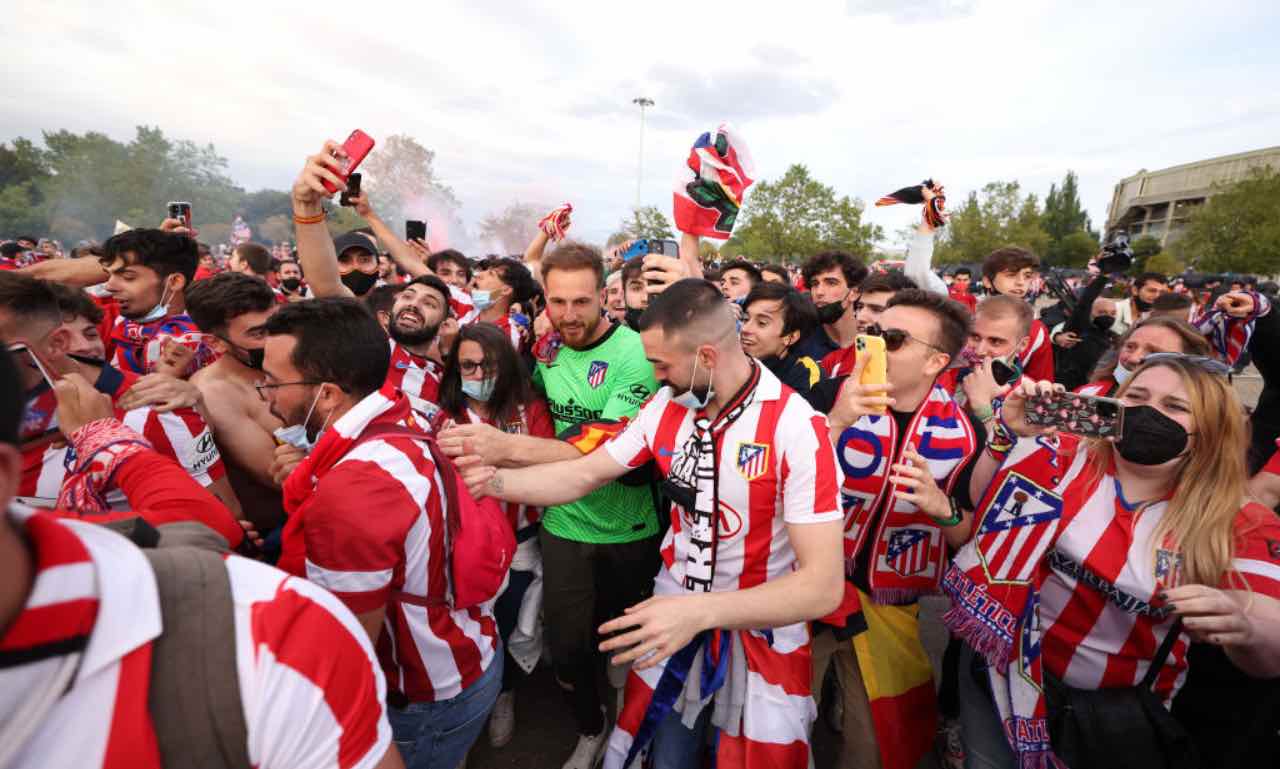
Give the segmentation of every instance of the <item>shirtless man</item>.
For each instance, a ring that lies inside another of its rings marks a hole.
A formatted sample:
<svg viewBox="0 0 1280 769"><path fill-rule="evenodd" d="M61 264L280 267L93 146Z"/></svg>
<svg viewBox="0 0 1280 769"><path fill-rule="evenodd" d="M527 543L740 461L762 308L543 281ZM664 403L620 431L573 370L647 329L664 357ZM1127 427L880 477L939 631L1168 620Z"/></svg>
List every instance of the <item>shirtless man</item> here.
<svg viewBox="0 0 1280 769"><path fill-rule="evenodd" d="M253 386L262 378L261 370L265 340L264 324L279 306L271 287L261 278L229 271L191 285L186 294L187 311L221 357L190 379L201 393L206 415L226 462L229 477L247 518L264 534L283 523L280 487L271 473L276 446L272 433L283 426L269 411Z"/></svg>

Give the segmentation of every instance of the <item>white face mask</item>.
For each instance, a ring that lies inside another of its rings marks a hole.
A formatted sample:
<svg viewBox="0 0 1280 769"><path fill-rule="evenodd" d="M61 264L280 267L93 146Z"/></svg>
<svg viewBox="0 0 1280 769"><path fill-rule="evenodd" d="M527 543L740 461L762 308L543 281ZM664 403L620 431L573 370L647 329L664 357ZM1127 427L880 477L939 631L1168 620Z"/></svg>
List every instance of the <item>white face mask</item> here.
<svg viewBox="0 0 1280 769"><path fill-rule="evenodd" d="M144 316L138 319L138 322L145 323L154 321L165 317L168 313L167 301L169 293L167 283L162 291L162 295L159 303L154 307Z"/></svg>
<svg viewBox="0 0 1280 769"><path fill-rule="evenodd" d="M476 289L471 292L471 296L474 306L478 311L482 311L493 305L494 302L491 291L480 289Z"/></svg>
<svg viewBox="0 0 1280 769"><path fill-rule="evenodd" d="M708 380L705 394L700 401L694 391L698 370L698 357L695 352L694 366L689 389L683 393L672 398L672 402L693 410L704 410L714 396L714 391L711 385L711 377L715 368L708 369Z"/></svg>
<svg viewBox="0 0 1280 769"><path fill-rule="evenodd" d="M1122 386L1132 377L1133 373L1118 362L1113 373L1113 377L1118 385Z"/></svg>
<svg viewBox="0 0 1280 769"><path fill-rule="evenodd" d="M297 447L308 454L327 427L328 421L328 416L313 440L308 434L307 425L318 401L321 392L319 388L306 415L300 424L285 426L277 429L272 433L280 442Z"/></svg>

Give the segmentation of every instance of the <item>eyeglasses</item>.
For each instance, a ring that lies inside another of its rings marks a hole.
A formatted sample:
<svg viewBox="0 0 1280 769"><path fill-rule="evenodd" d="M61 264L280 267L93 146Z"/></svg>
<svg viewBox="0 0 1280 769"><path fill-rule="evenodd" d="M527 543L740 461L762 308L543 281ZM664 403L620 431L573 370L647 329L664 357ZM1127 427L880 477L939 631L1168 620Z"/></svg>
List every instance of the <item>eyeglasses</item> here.
<svg viewBox="0 0 1280 769"><path fill-rule="evenodd" d="M479 372L483 373L489 371L493 368L492 363L485 361L459 360L459 369L463 375L469 376Z"/></svg>
<svg viewBox="0 0 1280 769"><path fill-rule="evenodd" d="M1142 359L1141 366L1153 362L1178 360L1201 368L1211 374L1225 377L1230 374L1231 368L1223 362L1217 359L1199 355L1190 355L1182 353L1163 352L1149 354Z"/></svg>
<svg viewBox="0 0 1280 769"><path fill-rule="evenodd" d="M926 346L939 352L946 352L935 345L915 337L902 329L883 329L874 325L867 333L883 337L887 351L893 352L902 348L907 341L913 341Z"/></svg>
<svg viewBox="0 0 1280 769"><path fill-rule="evenodd" d="M273 383L269 383L264 380L260 380L253 385L260 398L267 399L267 392L281 387L299 385L318 385L324 382L305 380L291 382Z"/></svg>

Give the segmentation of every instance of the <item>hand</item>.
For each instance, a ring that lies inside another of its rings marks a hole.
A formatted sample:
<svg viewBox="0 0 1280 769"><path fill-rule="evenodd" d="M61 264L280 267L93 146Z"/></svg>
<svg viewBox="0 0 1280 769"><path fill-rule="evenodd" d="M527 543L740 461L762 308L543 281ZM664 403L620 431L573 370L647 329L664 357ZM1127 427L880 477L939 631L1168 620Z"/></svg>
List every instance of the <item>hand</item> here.
<svg viewBox="0 0 1280 769"><path fill-rule="evenodd" d="M829 423L833 428L843 429L856 423L864 416L883 414L897 402L887 394L893 390L892 384L874 385L863 385L859 381L866 362L866 356L857 359L853 373L842 384L834 406L828 417Z"/></svg>
<svg viewBox="0 0 1280 769"><path fill-rule="evenodd" d="M451 315L441 322L439 328L436 341L438 342L441 359L452 349L453 343L459 332L458 320Z"/></svg>
<svg viewBox="0 0 1280 769"><path fill-rule="evenodd" d="M1065 388L1048 381L1037 382L1024 377L1018 387L1011 389L1005 397L1001 413L1003 420L1015 434L1021 437L1031 437L1050 434L1056 431L1056 428L1033 425L1027 422L1025 417L1027 399L1049 396L1058 393L1065 392Z"/></svg>
<svg viewBox="0 0 1280 769"><path fill-rule="evenodd" d="M242 519L237 521L244 531L245 538L253 542L259 548L263 547L264 540L261 535L256 529L256 525L252 521Z"/></svg>
<svg viewBox="0 0 1280 769"><path fill-rule="evenodd" d="M278 487L282 487L285 481L297 466L306 456L305 452L298 448L289 444L277 445L274 454L274 458L269 471L274 482Z"/></svg>
<svg viewBox="0 0 1280 769"><path fill-rule="evenodd" d="M150 406L159 413L166 413L181 408L198 408L202 403L202 395L200 389L189 382L164 373L153 373L141 377L117 402L121 409L127 411L144 406Z"/></svg>
<svg viewBox="0 0 1280 769"><path fill-rule="evenodd" d="M689 276L688 266L679 259L659 254L649 254L644 257L643 266L643 275L647 283L647 292L651 296L661 293L672 284Z"/></svg>
<svg viewBox="0 0 1280 769"><path fill-rule="evenodd" d="M85 425L95 421L115 417L110 396L96 390L88 380L78 373L69 373L54 382L53 387L57 400L57 414L59 430L69 439L72 434Z"/></svg>
<svg viewBox="0 0 1280 769"><path fill-rule="evenodd" d="M184 234L193 238L198 235L198 230L193 227L187 227L186 223L180 219L166 218L160 224L159 229L163 231L179 234Z"/></svg>
<svg viewBox="0 0 1280 769"><path fill-rule="evenodd" d="M291 195L295 213L313 214L321 211L321 202L332 196L323 186L323 180L328 180L340 190L346 190L346 184L339 175L343 173L343 163L348 157L342 146L330 139L324 145L320 152L307 158L303 168L292 186Z"/></svg>
<svg viewBox="0 0 1280 769"><path fill-rule="evenodd" d="M1162 596L1174 614L1183 617L1183 625L1194 641L1210 643L1221 646L1248 646L1254 641L1256 630L1240 602L1224 591L1202 585L1190 584L1168 589Z"/></svg>
<svg viewBox="0 0 1280 769"><path fill-rule="evenodd" d="M1067 349L1073 348L1081 341L1079 335L1074 332L1066 331L1068 332L1060 332L1052 337L1052 343L1057 346Z"/></svg>
<svg viewBox="0 0 1280 769"><path fill-rule="evenodd" d="M350 196L348 199L357 215L367 220L373 215L373 211L369 202L367 192L363 192L357 196Z"/></svg>
<svg viewBox="0 0 1280 769"><path fill-rule="evenodd" d="M1219 297L1215 304L1215 308L1225 311L1230 317L1239 318L1245 318L1254 312L1254 299L1246 292L1230 292Z"/></svg>
<svg viewBox="0 0 1280 769"><path fill-rule="evenodd" d="M437 443L446 456L461 457L467 454L475 455L486 464L499 466L508 460L506 447L510 442L510 436L497 428L483 423L457 425L441 431L437 437Z"/></svg>
<svg viewBox="0 0 1280 769"><path fill-rule="evenodd" d="M535 339L539 339L553 329L553 325L544 309L533 321L533 335Z"/></svg>
<svg viewBox="0 0 1280 769"><path fill-rule="evenodd" d="M432 252L425 240L415 238L407 241L408 245L412 248L415 253L421 260L424 265L432 254Z"/></svg>
<svg viewBox="0 0 1280 769"><path fill-rule="evenodd" d="M938 487L932 476L924 456L909 448L903 452L902 459L907 461L891 466L890 482L898 486L897 497L914 505L922 512L938 520L946 520L952 517L950 501L946 494Z"/></svg>
<svg viewBox="0 0 1280 769"><path fill-rule="evenodd" d="M632 662L635 670L648 669L683 648L700 632L706 628L707 612L704 603L705 597L697 595L678 595L674 596L655 596L625 610L624 615L601 625L597 631L602 635L621 633L599 644L599 650L603 652L628 649L610 659L612 664L621 666Z"/></svg>
<svg viewBox="0 0 1280 769"><path fill-rule="evenodd" d="M501 494L503 490L502 480L496 467L487 463L478 455L469 452L455 459L455 466L461 479L475 499L480 499L487 496ZM467 449L471 447L468 441Z"/></svg>
<svg viewBox="0 0 1280 769"><path fill-rule="evenodd" d="M161 340L159 360L152 366L153 372L177 378L185 376L195 355L194 349L170 337L166 337Z"/></svg>
<svg viewBox="0 0 1280 769"><path fill-rule="evenodd" d="M961 384L971 409L975 406L985 406L989 409L993 401L1004 389L995 381L992 364L992 359L986 358L978 365L971 369L970 373L962 380Z"/></svg>

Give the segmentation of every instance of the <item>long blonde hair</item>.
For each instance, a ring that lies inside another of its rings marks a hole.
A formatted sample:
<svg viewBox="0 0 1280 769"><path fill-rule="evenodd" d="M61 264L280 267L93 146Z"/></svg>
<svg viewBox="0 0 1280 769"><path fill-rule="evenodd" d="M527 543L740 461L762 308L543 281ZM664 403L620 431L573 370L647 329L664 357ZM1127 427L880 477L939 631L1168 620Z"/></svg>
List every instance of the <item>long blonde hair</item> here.
<svg viewBox="0 0 1280 769"><path fill-rule="evenodd" d="M1144 370L1160 366L1170 368L1179 375L1188 393L1192 417L1193 447L1179 469L1173 495L1153 535L1153 548L1160 547L1169 539L1182 554L1182 582L1216 586L1229 569L1234 555L1234 522L1247 498L1246 448L1249 443L1249 430L1242 406L1234 390L1224 377L1209 373L1202 367L1185 359L1169 358L1143 364L1115 395L1121 397ZM1095 469L1105 474L1114 456L1114 444L1106 440L1090 441L1089 450Z"/></svg>

